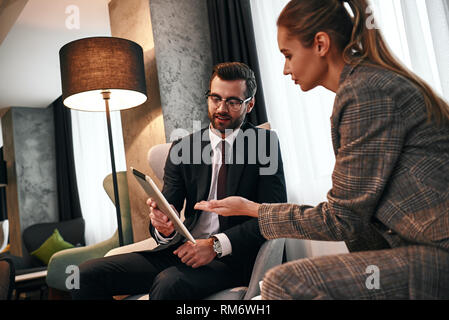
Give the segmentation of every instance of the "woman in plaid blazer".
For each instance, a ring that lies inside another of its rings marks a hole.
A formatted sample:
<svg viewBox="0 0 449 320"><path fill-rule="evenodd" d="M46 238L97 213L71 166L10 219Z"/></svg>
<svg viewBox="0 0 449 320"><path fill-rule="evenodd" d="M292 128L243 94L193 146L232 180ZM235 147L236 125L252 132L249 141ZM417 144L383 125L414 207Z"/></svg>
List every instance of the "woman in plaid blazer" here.
<svg viewBox="0 0 449 320"><path fill-rule="evenodd" d="M278 20L278 45L286 60L284 70L305 92L320 85L337 93L331 119L332 138L336 161L332 177L333 184L326 201L316 206L289 204L259 204L237 197L216 201L197 203L197 209L217 212L222 215L247 215L257 217L262 235L268 239L284 237L328 241L345 241L351 253L293 261L272 269L265 276L262 292L263 299L449 299L449 107L425 82L402 66L389 51L379 31L370 27L366 0L347 0L353 14L352 18L341 0L292 0L284 9Z"/></svg>

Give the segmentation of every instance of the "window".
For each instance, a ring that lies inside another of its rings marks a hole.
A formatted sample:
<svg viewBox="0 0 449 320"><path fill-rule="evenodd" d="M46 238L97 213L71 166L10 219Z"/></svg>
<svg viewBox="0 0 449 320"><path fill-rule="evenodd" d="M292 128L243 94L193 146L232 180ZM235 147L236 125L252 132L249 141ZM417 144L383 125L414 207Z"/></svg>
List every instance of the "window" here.
<svg viewBox="0 0 449 320"><path fill-rule="evenodd" d="M311 205L316 205L326 200L326 196L331 187L331 175L335 161L330 134L330 120L335 94L323 88L317 88L307 93L303 93L298 86L294 85L290 78L283 75L284 58L278 49L276 20L283 8L290 0L251 0L252 13L258 54L269 122L279 135L283 156L289 202ZM449 47L448 4L443 0L405 0L395 1L373 0L371 5L377 22L393 52L405 65L423 78L439 93L449 101ZM327 252L332 253L343 248L325 243L307 243L309 252L316 256Z"/></svg>

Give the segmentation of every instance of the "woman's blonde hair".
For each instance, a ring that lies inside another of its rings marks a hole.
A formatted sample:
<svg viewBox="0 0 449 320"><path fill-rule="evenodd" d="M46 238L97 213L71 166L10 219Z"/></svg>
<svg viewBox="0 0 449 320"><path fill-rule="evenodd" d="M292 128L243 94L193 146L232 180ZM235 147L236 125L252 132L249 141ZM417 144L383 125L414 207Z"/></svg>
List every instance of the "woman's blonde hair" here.
<svg viewBox="0 0 449 320"><path fill-rule="evenodd" d="M442 98L438 96L428 84L415 74L409 70L396 59L388 47L381 33L375 26L370 8L366 0L293 0L288 3L279 16L277 23L278 27L282 26L289 30L290 35L298 38L305 47L310 47L314 44L315 35L321 31L328 33L332 40L343 53L343 57L346 63L354 65L362 62L379 66L397 73L411 81L422 91L427 109L429 121L433 120L439 125L449 125L449 106ZM348 3L353 14L353 18L344 6L344 2Z"/></svg>

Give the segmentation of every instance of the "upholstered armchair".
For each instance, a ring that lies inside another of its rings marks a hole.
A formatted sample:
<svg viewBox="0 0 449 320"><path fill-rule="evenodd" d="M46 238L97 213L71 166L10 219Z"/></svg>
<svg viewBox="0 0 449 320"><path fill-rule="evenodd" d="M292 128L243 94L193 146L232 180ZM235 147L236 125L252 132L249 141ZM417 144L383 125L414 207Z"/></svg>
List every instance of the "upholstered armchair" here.
<svg viewBox="0 0 449 320"><path fill-rule="evenodd" d="M73 265L77 266L83 262L94 258L103 257L109 251L119 246L118 232L116 231L111 238L99 243L93 245L69 249L55 253L50 260L48 265L46 281L49 288L66 292L70 291L66 287L65 283L68 276L66 272L68 266ZM121 214L123 233L123 239L125 245L133 243L132 224L131 225L130 208L126 172L118 172L117 176L121 210ZM112 180L112 175L108 175L103 182L103 187L113 203L115 203ZM52 296L50 291L50 297Z"/></svg>

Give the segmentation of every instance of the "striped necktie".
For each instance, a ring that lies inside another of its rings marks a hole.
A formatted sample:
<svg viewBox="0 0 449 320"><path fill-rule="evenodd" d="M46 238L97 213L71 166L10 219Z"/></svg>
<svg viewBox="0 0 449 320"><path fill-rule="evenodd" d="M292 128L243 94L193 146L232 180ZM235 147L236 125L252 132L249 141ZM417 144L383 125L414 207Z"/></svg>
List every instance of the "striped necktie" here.
<svg viewBox="0 0 449 320"><path fill-rule="evenodd" d="M225 160L226 140L223 139L221 143L222 160L222 164L220 168L218 177L217 186L217 200L220 200L226 197L226 184L227 170L227 166Z"/></svg>

